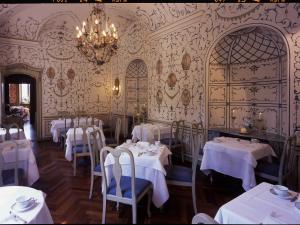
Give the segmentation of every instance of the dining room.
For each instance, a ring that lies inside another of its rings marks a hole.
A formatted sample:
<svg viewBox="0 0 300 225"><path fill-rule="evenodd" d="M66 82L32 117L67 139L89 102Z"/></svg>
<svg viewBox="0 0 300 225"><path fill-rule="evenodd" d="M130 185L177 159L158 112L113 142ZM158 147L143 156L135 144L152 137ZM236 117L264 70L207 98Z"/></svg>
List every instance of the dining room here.
<svg viewBox="0 0 300 225"><path fill-rule="evenodd" d="M48 2L21 2L4 0L0 2L0 177L0 224L103 224L107 223L130 224L299 224L300 220L300 84L299 68L300 8L298 3L291 1L280 3L200 3L155 2L141 3L125 1L110 3L91 3L75 1L67 4ZM34 101L27 118L34 122L32 128L24 127L24 114L12 113L11 103L14 99L23 104ZM19 81L20 75L32 82L33 86L26 85Z"/></svg>

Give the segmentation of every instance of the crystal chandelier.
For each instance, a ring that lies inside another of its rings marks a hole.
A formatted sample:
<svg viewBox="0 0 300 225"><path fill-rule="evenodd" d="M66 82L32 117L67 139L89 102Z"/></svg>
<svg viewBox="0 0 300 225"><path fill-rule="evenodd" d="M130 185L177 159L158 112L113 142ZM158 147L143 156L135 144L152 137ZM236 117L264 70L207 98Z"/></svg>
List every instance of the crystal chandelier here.
<svg viewBox="0 0 300 225"><path fill-rule="evenodd" d="M109 18L105 13L104 9L99 6L95 6L88 17L86 23L84 20L81 28L76 27L77 33L77 47L80 52L87 57L88 61L101 65L110 61L111 57L115 54L118 47L118 35L114 24L110 23Z"/></svg>

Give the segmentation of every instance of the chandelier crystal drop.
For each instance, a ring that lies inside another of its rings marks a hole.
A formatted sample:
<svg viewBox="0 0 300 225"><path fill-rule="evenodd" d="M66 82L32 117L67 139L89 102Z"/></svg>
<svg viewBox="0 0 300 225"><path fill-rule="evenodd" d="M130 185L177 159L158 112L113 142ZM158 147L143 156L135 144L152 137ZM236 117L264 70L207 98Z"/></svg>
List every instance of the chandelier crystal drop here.
<svg viewBox="0 0 300 225"><path fill-rule="evenodd" d="M81 28L78 26L76 27L77 33L77 47L80 52L85 55L88 61L95 63L98 65L102 65L110 61L111 57L115 54L118 48L118 36L116 28L114 24L110 22L109 18L106 14L103 7L95 6L91 12L89 16L86 21L83 21Z"/></svg>

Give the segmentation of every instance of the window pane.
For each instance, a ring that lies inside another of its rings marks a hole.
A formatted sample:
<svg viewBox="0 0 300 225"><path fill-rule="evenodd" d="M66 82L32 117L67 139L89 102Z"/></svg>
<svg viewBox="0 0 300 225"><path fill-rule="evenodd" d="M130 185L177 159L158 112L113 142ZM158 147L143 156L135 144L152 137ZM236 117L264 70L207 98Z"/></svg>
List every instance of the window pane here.
<svg viewBox="0 0 300 225"><path fill-rule="evenodd" d="M21 102L25 104L29 104L30 102L30 84L21 84L21 93L20 98L21 96Z"/></svg>

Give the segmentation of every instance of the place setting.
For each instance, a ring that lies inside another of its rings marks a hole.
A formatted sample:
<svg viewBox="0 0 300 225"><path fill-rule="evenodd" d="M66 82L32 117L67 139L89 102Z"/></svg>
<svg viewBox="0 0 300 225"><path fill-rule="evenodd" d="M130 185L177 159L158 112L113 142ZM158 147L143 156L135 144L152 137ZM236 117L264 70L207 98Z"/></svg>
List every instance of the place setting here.
<svg viewBox="0 0 300 225"><path fill-rule="evenodd" d="M14 201L10 207L9 214L9 216L2 221L0 222L3 223L10 223L17 224L15 223L27 224L29 220L27 219L26 218L26 214L30 211L34 209L39 204L37 200L35 198L23 195L22 195L18 197L14 200Z"/></svg>
<svg viewBox="0 0 300 225"><path fill-rule="evenodd" d="M298 199L299 196L299 193L291 192L287 187L280 185L274 185L270 190L271 193L279 198L287 200L291 200L289 201L294 202Z"/></svg>

